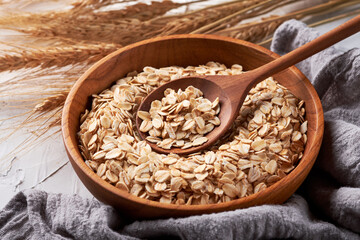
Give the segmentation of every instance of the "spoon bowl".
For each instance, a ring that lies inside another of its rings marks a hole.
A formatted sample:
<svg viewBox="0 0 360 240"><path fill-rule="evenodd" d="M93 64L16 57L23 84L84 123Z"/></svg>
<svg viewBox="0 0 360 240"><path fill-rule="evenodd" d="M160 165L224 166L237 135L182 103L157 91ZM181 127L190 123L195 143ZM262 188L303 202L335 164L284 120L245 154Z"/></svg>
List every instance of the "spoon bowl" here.
<svg viewBox="0 0 360 240"><path fill-rule="evenodd" d="M217 140L217 136L228 129L232 123L230 117L232 116L233 106L231 99L221 86L217 84L215 76L202 76L200 77L187 77L174 80L155 89L144 99L139 107L138 111L149 111L151 103L155 100L161 99L164 95L164 91L168 88L175 89L180 89L184 90L191 85L201 90L206 98L213 102L219 96L219 102L221 106L221 110L218 117L227 124L220 124L220 126L214 128L211 132L206 135L209 140L205 143L199 146L186 149L176 148L170 149L170 150L161 148L154 143L148 142L152 149L160 153L169 153L169 151L176 154L188 154L200 151L201 149L206 148L214 144ZM137 129L139 129L142 121L137 115L136 119L136 123ZM139 131L138 132L142 139L146 139L147 135L146 133Z"/></svg>

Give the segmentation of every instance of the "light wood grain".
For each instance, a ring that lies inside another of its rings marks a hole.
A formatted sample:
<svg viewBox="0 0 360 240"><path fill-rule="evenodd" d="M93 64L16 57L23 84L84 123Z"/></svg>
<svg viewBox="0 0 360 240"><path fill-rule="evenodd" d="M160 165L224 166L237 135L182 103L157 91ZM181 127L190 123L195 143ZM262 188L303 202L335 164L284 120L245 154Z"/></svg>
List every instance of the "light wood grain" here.
<svg viewBox="0 0 360 240"><path fill-rule="evenodd" d="M235 63L243 66L245 70L254 69L276 59L278 55L264 48L244 41L223 37L207 35L175 35L166 37L161 37L137 43L120 49L101 60L92 67L79 79L70 92L65 104L62 119L62 132L65 145L70 161L75 171L84 184L95 197L102 201L115 207L124 214L138 218L176 217L230 210L263 204L274 204L281 203L290 197L305 179L313 165L320 148L323 134L323 113L320 101L316 92L312 85L298 69L293 67L274 75L275 79L290 90L295 95L305 101L306 115L308 122L308 140L303 157L297 167L286 177L263 191L244 198L225 203L205 205L181 206L156 202L136 197L109 184L102 180L90 169L85 164L78 148L78 141L76 135L79 129L79 119L80 115L90 103L91 94L98 93L112 85L114 81L124 76L129 72L136 70L141 71L144 66L162 67L174 65L184 66L204 64L209 61L216 61L230 66Z"/></svg>

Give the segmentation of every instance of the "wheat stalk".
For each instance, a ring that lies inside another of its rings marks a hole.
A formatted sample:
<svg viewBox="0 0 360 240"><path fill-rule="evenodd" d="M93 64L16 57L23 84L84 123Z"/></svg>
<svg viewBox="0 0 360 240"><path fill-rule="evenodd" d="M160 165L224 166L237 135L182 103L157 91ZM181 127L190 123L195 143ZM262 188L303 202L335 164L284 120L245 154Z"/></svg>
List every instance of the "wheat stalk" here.
<svg viewBox="0 0 360 240"><path fill-rule="evenodd" d="M360 14L360 9L356 9L356 10L342 14L329 18L322 20L318 21L308 25L310 27L314 27L325 24L331 22L341 19L356 15Z"/></svg>
<svg viewBox="0 0 360 240"><path fill-rule="evenodd" d="M352 16L360 14L360 9L355 9L357 10L352 11L342 14L330 18L324 19L307 25L310 27L314 27L328 23L341 19ZM274 38L269 38L257 44L263 46L269 44L272 40Z"/></svg>
<svg viewBox="0 0 360 240"><path fill-rule="evenodd" d="M101 44L83 44L73 45L58 47L50 47L33 49L25 50L21 50L21 51L14 49L11 54L6 54L0 55L0 71L11 70L15 70L23 68L33 68L39 66L43 68L46 68L54 66L61 67L71 64L82 63L80 62L92 63L98 60L112 52L121 47L121 45L100 43Z"/></svg>
<svg viewBox="0 0 360 240"><path fill-rule="evenodd" d="M218 32L227 33L225 32L238 31L242 31L248 28L250 28L258 25L271 23L273 21L277 21L285 19L294 18L298 18L303 17L307 15L314 14L325 13L330 10L330 11L336 7L341 6L348 6L360 2L359 0L352 0L348 1L342 0L333 0L326 3L314 6L304 9L289 13L281 16L277 16L273 18L268 18L263 21L246 24L235 27L229 28Z"/></svg>
<svg viewBox="0 0 360 240"><path fill-rule="evenodd" d="M47 98L42 102L36 105L33 110L35 112L45 112L53 110L57 107L62 106L64 106L63 105L68 94L68 91L66 91L61 93Z"/></svg>
<svg viewBox="0 0 360 240"><path fill-rule="evenodd" d="M180 18L174 18L169 20L168 18L162 19L154 19L150 24L157 24L161 25L162 21L166 20L167 23L161 28L155 31L148 34L147 36L151 37L155 35L162 36L174 34L187 33L191 33L200 27L223 18L229 15L239 11L245 8L250 8L253 6L258 6L266 3L268 1L251 1L243 0L245 1L240 1L227 5L222 5L218 7L209 8L203 11L198 11L192 14L188 14Z"/></svg>
<svg viewBox="0 0 360 240"><path fill-rule="evenodd" d="M268 7L270 3L271 4L277 4L280 2L278 1L271 0L267 0L255 4L246 8L244 8L236 12L209 24L206 25L191 32L191 33L196 34L202 33L209 32L209 30L215 27L220 27L218 26L224 24L228 25L234 23L232 22L237 22L241 21L241 19L247 18L247 13L253 11L258 8L263 7Z"/></svg>
<svg viewBox="0 0 360 240"><path fill-rule="evenodd" d="M346 6L350 3L342 0L335 0L333 1L304 9L286 14L282 16L273 16L266 18L259 22L255 22L242 25L215 32L213 33L218 35L227 36L249 41L254 42L258 42L262 40L273 33L278 26L284 22L288 20L293 18L298 19L304 18L306 16L323 13L328 11L333 8L339 6ZM358 1L349 1L353 4Z"/></svg>
<svg viewBox="0 0 360 240"><path fill-rule="evenodd" d="M288 19L283 19L280 21L271 21L270 23L262 25L258 25L247 29L246 31L241 31L231 32L231 34L223 34L226 36L230 36L235 38L253 42L255 43L262 39L263 39L272 34L277 28L279 26L285 21ZM220 32L219 35L223 35Z"/></svg>
<svg viewBox="0 0 360 240"><path fill-rule="evenodd" d="M4 26L2 28L14 30L40 38L48 37L49 38L71 38L80 41L90 41L106 43L114 43L123 45L127 45L133 41L132 39L140 39L143 32L147 29L151 31L152 28L146 28L146 25L137 19L133 18L124 18L115 20L109 23L101 23L94 21L82 19L78 20L75 25L71 19L63 19L61 22L49 23L45 25L41 24L40 25L16 27L17 26Z"/></svg>

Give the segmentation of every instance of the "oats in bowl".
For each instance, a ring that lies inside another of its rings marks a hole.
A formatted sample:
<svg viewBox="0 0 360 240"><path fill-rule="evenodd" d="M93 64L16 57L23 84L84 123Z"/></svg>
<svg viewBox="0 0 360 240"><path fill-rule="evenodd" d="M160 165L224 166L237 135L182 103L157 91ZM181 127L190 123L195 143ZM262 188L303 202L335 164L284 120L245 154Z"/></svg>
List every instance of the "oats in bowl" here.
<svg viewBox="0 0 360 240"><path fill-rule="evenodd" d="M251 195L264 189L286 176L296 165L302 157L307 138L307 123L304 119L305 109L301 100L271 78L266 79L250 91L232 127L224 137L208 150L186 156L159 154L153 151L147 143L141 140L134 129L136 110L142 99L153 89L164 83L183 76L200 75L230 75L239 74L243 71L241 65L234 65L230 68L216 62L210 62L205 65L194 67L169 67L157 69L146 66L141 73L132 72L126 77L117 81L111 88L93 96L92 109L82 114L79 135L81 152L87 165L104 180L123 190L139 197L164 203L183 204L205 204L225 202ZM154 138L158 136L157 130L161 132L162 144L169 145L166 141L183 128L169 130L165 128L164 121L149 119L147 113L140 113L147 122L142 129ZM195 124L189 128L191 132L198 133L195 128L203 125L198 118L199 124L194 120ZM201 114L217 110L211 108ZM153 128L154 124L160 128Z"/></svg>

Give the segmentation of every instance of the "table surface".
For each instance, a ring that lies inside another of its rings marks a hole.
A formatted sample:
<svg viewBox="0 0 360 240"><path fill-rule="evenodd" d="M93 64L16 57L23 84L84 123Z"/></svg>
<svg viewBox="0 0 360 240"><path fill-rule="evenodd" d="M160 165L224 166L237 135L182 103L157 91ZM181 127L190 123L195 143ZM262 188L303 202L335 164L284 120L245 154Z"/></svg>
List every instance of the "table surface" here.
<svg viewBox="0 0 360 240"><path fill-rule="evenodd" d="M23 129L5 141L0 143L0 180L0 208L4 207L7 202L19 191L30 189L37 189L55 193L77 194L84 197L91 198L93 197L89 191L83 185L73 170L68 160L64 147L60 133L55 130L47 134L48 138L40 144L31 149L29 148L19 153L11 153L29 134L27 129ZM346 51L353 48L360 46L360 33L355 35L337 44L336 47L342 51ZM319 32L324 33L351 18L346 18L316 27ZM13 115L13 111L0 111L0 119L4 119ZM7 80L13 73L0 73L0 81ZM5 121L0 121L0 126L5 123L11 125L13 120L10 119ZM0 102L0 109L6 105L6 102ZM4 133L0 131L0 139L4 137ZM277 12L286 11L283 9L276 9ZM1 39L4 33L2 31L0 38Z"/></svg>

